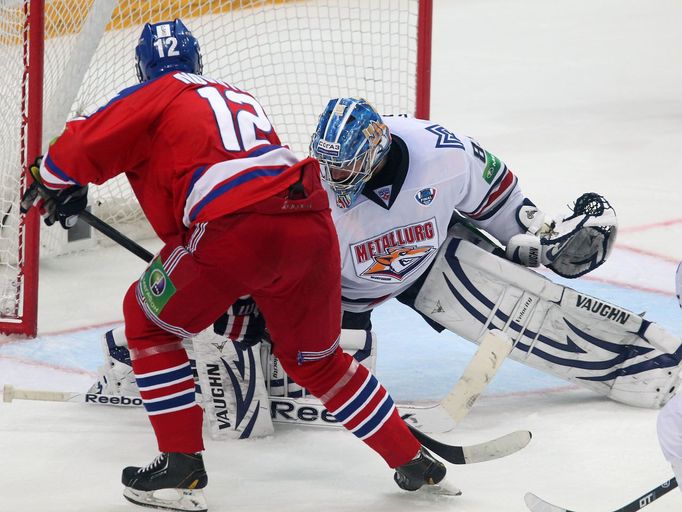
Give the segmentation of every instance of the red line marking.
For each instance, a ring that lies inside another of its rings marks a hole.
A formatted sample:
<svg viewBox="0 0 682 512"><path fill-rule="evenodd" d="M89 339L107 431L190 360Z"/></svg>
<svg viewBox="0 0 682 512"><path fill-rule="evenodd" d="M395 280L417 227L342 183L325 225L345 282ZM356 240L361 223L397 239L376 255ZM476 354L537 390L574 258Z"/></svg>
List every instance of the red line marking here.
<svg viewBox="0 0 682 512"><path fill-rule="evenodd" d="M596 277L587 275L582 277L581 279L603 283L620 287L621 288L626 288L670 297L674 297L675 295L674 291L644 286L619 280Z"/></svg>
<svg viewBox="0 0 682 512"><path fill-rule="evenodd" d="M622 250L628 251L647 256L662 260L663 261L671 263L678 264L679 260L676 258L657 253L629 245L617 243L615 247Z"/></svg>
<svg viewBox="0 0 682 512"><path fill-rule="evenodd" d="M29 359L14 356L4 355L0 355L0 360L5 360L30 366L52 369L66 373L89 376L94 378L98 374L88 371L77 368L60 366Z"/></svg>
<svg viewBox="0 0 682 512"><path fill-rule="evenodd" d="M78 327L74 327L50 332L40 333L39 332L39 336L54 336L77 332L100 328L105 327L113 326L117 326L123 324L123 320L119 320L117 321L113 321L105 322Z"/></svg>
<svg viewBox="0 0 682 512"><path fill-rule="evenodd" d="M94 324L90 324L79 327L73 327L55 331L47 332L39 332L36 338L18 337L8 337L5 339L0 339L0 346L16 343L31 342L40 337L57 336L72 333L79 332L106 327L112 327L124 324L122 319L117 321L112 321Z"/></svg>
<svg viewBox="0 0 682 512"><path fill-rule="evenodd" d="M626 228L621 228L618 230L622 233L632 233L646 231L659 228L666 227L678 224L682 224L682 218L681 218L664 221L656 222L657 223L646 224L638 226L634 226Z"/></svg>

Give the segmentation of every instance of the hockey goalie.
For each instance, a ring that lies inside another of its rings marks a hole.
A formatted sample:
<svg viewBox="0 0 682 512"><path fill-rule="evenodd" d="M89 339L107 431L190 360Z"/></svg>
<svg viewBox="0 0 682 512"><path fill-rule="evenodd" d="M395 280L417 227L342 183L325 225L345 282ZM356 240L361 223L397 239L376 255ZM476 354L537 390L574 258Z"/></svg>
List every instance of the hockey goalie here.
<svg viewBox="0 0 682 512"><path fill-rule="evenodd" d="M508 333L513 342L510 358L621 402L634 406L658 408L672 397L679 382L680 340L657 324L627 309L561 285L500 255L498 246L469 225L458 220L450 229L450 233L412 302L414 308L437 330L447 329L470 341L477 342L488 329L496 328ZM302 388L289 379L270 350L264 319L251 299L245 296L237 302L213 327L185 343L191 355L197 388L207 418L206 427L213 438L220 439L270 435L273 431L271 416L279 415L297 423L330 426L335 420L320 405L315 407ZM120 395L137 395L122 327L106 333L104 347L106 359L92 392ZM375 368L377 337L370 329L351 328L361 315L352 313L344 315L348 324L342 331L341 346L358 360ZM307 413L297 414L300 407L307 407Z"/></svg>
<svg viewBox="0 0 682 512"><path fill-rule="evenodd" d="M582 194L568 210L550 216L521 193L517 179L503 162L472 139L427 120L381 116L365 100L342 98L331 100L321 116L311 142L311 155L319 160L342 251L343 331L340 344L370 364L376 340L371 324L371 311L393 297L415 310L438 332L447 329L476 344L492 329L504 332L512 346L508 357L625 404L658 409L670 399L678 386L682 346L679 338L639 314L555 282L532 269L542 265L564 278L578 278L605 263L615 243L617 221L614 209L604 197L595 193ZM265 335L267 322L247 297L206 335L222 350L232 351L258 343ZM298 398L306 393L289 380L265 349L261 362L262 369L248 374L267 382L252 385L261 405L274 395ZM134 382L125 379L127 368L125 341L118 333L107 345L108 364L98 387L106 392L134 392ZM256 361L255 350L248 355L214 351L210 357L233 361ZM240 387L230 388L236 379L224 378L224 396L233 395L235 407L245 394ZM198 370L205 364L201 339L193 340ZM204 396L210 379L198 375ZM224 342L226 338L240 342L236 345Z"/></svg>

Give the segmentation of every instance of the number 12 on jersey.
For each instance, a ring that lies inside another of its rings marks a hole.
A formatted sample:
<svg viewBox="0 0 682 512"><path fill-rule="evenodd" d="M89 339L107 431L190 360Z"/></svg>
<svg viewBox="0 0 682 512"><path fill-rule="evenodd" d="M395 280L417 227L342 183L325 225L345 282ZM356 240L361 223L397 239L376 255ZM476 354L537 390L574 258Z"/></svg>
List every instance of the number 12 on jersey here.
<svg viewBox="0 0 682 512"><path fill-rule="evenodd" d="M272 126L263 109L256 99L247 94L232 90L227 90L222 93L216 88L212 86L208 86L197 89L198 94L207 100L215 115L224 148L229 151L247 151L259 145L270 143L267 139L259 138L256 129L267 134L272 130ZM251 106L254 112L247 110L245 106Z"/></svg>

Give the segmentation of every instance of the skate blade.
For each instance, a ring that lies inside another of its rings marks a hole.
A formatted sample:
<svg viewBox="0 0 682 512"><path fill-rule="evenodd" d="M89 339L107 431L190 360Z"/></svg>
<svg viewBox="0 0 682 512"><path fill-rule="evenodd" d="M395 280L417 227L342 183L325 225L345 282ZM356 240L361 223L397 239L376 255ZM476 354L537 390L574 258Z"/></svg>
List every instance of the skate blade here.
<svg viewBox="0 0 682 512"><path fill-rule="evenodd" d="M207 512L207 504L202 490L176 489L162 489L154 491L142 491L126 487L122 495L129 501L137 505L171 511Z"/></svg>
<svg viewBox="0 0 682 512"><path fill-rule="evenodd" d="M426 485L421 488L427 492L427 493L442 496L460 496L463 492L457 487L446 477L437 484L433 485Z"/></svg>

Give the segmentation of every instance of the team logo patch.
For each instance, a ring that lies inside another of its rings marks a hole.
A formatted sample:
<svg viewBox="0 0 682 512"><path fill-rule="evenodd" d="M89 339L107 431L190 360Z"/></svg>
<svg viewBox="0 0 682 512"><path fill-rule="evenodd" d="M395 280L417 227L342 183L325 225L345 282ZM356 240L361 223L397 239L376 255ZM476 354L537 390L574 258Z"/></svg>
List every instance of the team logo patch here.
<svg viewBox="0 0 682 512"><path fill-rule="evenodd" d="M427 206L431 204L436 195L436 188L426 188L419 191L415 196L417 202L425 206Z"/></svg>
<svg viewBox="0 0 682 512"><path fill-rule="evenodd" d="M390 203L392 192L392 185L387 185L374 190L374 192L381 200L384 204L388 207Z"/></svg>
<svg viewBox="0 0 682 512"><path fill-rule="evenodd" d="M402 227L396 228L350 246L353 262L357 276L363 279L391 283L401 283L411 274L431 260L438 246L438 234L435 217L428 220Z"/></svg>
<svg viewBox="0 0 682 512"><path fill-rule="evenodd" d="M501 163L499 159L489 152L485 151L486 164L483 173L483 178L488 184L492 184L495 177L499 171L501 167Z"/></svg>
<svg viewBox="0 0 682 512"><path fill-rule="evenodd" d="M381 279L382 278L390 280L402 281L405 276L409 274L422 263L426 255L432 252L436 248L432 247L399 247L397 248L389 248L385 253L374 257L374 263L371 267L364 271L362 275Z"/></svg>
<svg viewBox="0 0 682 512"><path fill-rule="evenodd" d="M165 24L161 25L156 26L156 34L157 38L163 38L170 37L171 35L171 29L169 24Z"/></svg>
<svg viewBox="0 0 682 512"><path fill-rule="evenodd" d="M161 271L157 269L153 270L150 275L149 282L150 289L153 294L158 297L162 295L166 285L166 281L165 274Z"/></svg>
<svg viewBox="0 0 682 512"><path fill-rule="evenodd" d="M147 305L155 315L158 315L163 309L170 299L176 293L176 288L165 270L159 257L157 257L148 268L140 280L140 289Z"/></svg>

